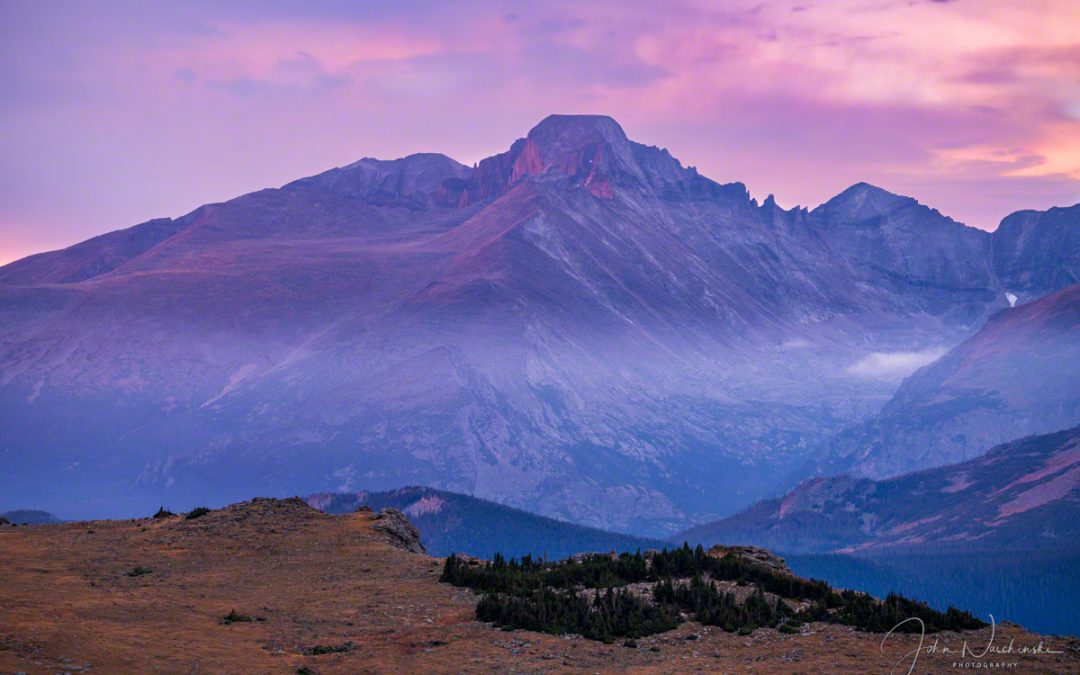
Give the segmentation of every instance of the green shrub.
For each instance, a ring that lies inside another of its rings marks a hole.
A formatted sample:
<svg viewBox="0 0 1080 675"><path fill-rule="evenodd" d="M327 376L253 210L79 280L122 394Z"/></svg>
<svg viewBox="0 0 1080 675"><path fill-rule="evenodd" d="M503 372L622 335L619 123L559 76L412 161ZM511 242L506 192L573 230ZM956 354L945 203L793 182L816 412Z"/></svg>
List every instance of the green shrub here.
<svg viewBox="0 0 1080 675"><path fill-rule="evenodd" d="M186 520L192 520L203 516L209 513L211 511L207 508L203 507L197 507L188 512L185 517Z"/></svg>
<svg viewBox="0 0 1080 675"><path fill-rule="evenodd" d="M222 620L222 624L228 625L240 622L252 622L253 618L250 616L238 613L234 608L230 613L224 616Z"/></svg>
<svg viewBox="0 0 1080 675"><path fill-rule="evenodd" d="M335 653L343 653L352 651L355 647L353 642L347 642L340 645L320 645L308 648L300 649L301 653L305 655L319 655Z"/></svg>
<svg viewBox="0 0 1080 675"><path fill-rule="evenodd" d="M132 577L136 577L150 574L154 571L148 567L139 566L135 566L131 571L127 573L127 576Z"/></svg>

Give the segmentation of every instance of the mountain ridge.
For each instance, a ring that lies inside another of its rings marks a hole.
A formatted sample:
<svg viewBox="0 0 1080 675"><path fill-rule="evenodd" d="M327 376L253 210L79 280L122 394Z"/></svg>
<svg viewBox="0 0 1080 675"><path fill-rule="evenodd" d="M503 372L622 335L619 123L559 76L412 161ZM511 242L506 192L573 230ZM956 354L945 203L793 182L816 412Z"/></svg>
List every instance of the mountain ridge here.
<svg viewBox="0 0 1080 675"><path fill-rule="evenodd" d="M704 543L724 542L759 545L790 553L817 553L992 552L1059 549L1076 551L1077 524L1075 516L1080 500L1080 426L1064 431L1029 437L996 446L984 455L963 462L923 470L877 481L848 475L809 478L783 497L761 501L742 513L686 531L677 537Z"/></svg>
<svg viewBox="0 0 1080 675"><path fill-rule="evenodd" d="M399 489L379 492L337 493L321 493L309 495L304 501L321 511L333 514L351 513L362 507L375 509L394 508L403 512L420 532L422 542L430 555L443 556L462 553L484 559L490 559L497 553L510 557L531 556L538 559L563 559L576 554L601 551L631 552L664 546L660 540L594 529L552 519L471 496L420 486L406 486Z"/></svg>
<svg viewBox="0 0 1080 675"><path fill-rule="evenodd" d="M434 153L386 162L365 159L322 174L201 208L168 224L169 236L146 248L153 226L116 253L103 244L32 258L0 268L0 438L9 450L0 457L0 488L60 512L118 513L158 506L160 489L195 503L254 493L289 494L422 484L479 496L591 526L667 535L694 520L727 514L787 485L781 477L812 459L825 438L862 421L889 398L896 381L851 374L850 364L875 353L914 352L961 341L1008 301L1009 288L994 271L989 237L915 204L861 187L826 210L784 209L752 200L742 184L716 184L656 147L636 144L604 120L555 117L544 121L522 139L471 169ZM1069 278L1046 270L1073 255L1048 236L1011 239L995 249L1011 275L1027 280L1014 294L1023 302ZM1038 231L1075 230L1071 211L1042 222ZM94 477L88 457L107 458Z"/></svg>

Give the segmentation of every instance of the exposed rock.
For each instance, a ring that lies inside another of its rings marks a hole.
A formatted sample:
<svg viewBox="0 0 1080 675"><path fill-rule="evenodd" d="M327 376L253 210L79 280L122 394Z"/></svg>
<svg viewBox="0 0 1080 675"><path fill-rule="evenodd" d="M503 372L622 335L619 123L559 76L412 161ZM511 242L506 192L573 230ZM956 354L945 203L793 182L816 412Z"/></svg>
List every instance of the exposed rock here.
<svg viewBox="0 0 1080 675"><path fill-rule="evenodd" d="M420 533L402 512L393 508L386 508L377 513L372 519L378 521L373 527L389 535L390 543L399 548L414 553L427 553L420 539Z"/></svg>
<svg viewBox="0 0 1080 675"><path fill-rule="evenodd" d="M754 546L733 546L715 545L708 550L708 555L719 558L732 554L739 559L772 571L795 576L783 558L766 549Z"/></svg>

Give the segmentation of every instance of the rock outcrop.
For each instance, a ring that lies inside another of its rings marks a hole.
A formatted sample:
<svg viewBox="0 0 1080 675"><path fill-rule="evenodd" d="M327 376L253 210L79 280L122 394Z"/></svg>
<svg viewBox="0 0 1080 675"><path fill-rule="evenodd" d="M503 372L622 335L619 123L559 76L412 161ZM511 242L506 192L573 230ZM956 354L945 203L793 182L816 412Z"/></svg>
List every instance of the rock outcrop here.
<svg viewBox="0 0 1080 675"><path fill-rule="evenodd" d="M419 531L400 510L392 508L385 508L373 516L373 520L377 521L373 528L387 534L390 543L398 548L414 553L426 553L425 547L421 544Z"/></svg>
<svg viewBox="0 0 1080 675"><path fill-rule="evenodd" d="M787 565L785 559L768 550L757 546L735 546L715 545L708 550L708 555L714 557L721 558L729 554L748 563L764 568L771 571L795 576L793 572Z"/></svg>

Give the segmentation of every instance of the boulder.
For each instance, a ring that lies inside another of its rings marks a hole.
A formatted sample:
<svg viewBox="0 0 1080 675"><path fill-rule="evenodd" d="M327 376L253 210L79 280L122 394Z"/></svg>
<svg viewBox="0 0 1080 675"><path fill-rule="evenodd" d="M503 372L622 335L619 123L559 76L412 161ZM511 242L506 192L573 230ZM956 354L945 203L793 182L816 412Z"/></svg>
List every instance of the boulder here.
<svg viewBox="0 0 1080 675"><path fill-rule="evenodd" d="M390 543L395 546L404 550L415 553L426 553L426 549L421 542L419 530L408 520L404 513L394 508L385 508L377 513L373 518L375 522L374 529L384 532L389 535Z"/></svg>

